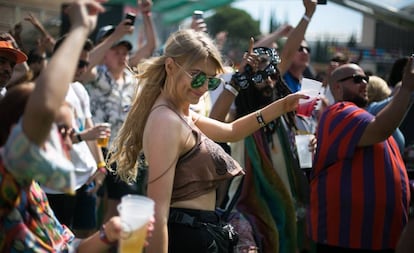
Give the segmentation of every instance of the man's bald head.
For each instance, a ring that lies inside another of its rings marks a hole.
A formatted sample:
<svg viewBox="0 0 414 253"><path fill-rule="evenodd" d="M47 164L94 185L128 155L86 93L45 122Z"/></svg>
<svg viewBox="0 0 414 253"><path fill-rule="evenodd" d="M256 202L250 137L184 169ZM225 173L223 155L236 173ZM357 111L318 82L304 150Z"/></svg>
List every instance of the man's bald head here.
<svg viewBox="0 0 414 253"><path fill-rule="evenodd" d="M347 63L349 64L345 64L338 67L332 72L329 78L329 83L332 84L337 83L339 79L340 80L353 75L357 73L366 75L365 74L361 67L359 65L352 63Z"/></svg>
<svg viewBox="0 0 414 253"><path fill-rule="evenodd" d="M336 102L341 101L347 101L355 103L358 107L365 107L368 101L367 96L367 84L369 80L364 71L361 67L356 64L351 63L342 65L335 69L330 75L329 80L330 89L334 98Z"/></svg>

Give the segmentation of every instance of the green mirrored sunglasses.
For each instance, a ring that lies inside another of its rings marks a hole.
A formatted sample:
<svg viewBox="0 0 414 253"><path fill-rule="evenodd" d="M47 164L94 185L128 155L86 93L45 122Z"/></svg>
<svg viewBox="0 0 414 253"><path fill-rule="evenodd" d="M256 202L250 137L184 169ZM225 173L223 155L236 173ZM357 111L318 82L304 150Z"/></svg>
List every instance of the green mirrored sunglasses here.
<svg viewBox="0 0 414 253"><path fill-rule="evenodd" d="M208 90L214 90L221 84L222 80L221 78L215 77L208 77L204 72L200 71L194 74L191 74L186 71L181 65L176 62L175 62L177 66L178 66L192 79L191 82L191 87L194 88L199 88L203 86L207 79L208 79Z"/></svg>

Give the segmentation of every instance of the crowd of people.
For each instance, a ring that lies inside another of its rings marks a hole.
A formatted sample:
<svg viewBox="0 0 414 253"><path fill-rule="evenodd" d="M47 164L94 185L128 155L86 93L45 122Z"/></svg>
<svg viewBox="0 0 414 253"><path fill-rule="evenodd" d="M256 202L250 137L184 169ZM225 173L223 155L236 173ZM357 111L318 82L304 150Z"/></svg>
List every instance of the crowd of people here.
<svg viewBox="0 0 414 253"><path fill-rule="evenodd" d="M310 116L295 113L302 100L313 99L302 88L304 78L317 79L310 70L311 49L305 38L307 28L317 8L317 0L303 0L304 14L295 26L286 25L260 38L247 38L249 46L237 65L227 66L223 60L225 37L211 38L203 20L194 17L190 27L173 32L163 44L161 53L156 56L157 42L151 12L152 0L137 0L136 12L142 16L144 44L140 38L134 43L123 38L137 27L127 18L118 24L96 27L98 17L105 9L100 0L77 0L66 6L64 11L71 23L70 32L54 39L33 13L24 18L39 31L40 37L36 48L28 49L17 32L0 32L0 252L117 252L117 243L122 237L122 225L117 209L122 197L128 194L146 195L155 201L154 217L147 227L148 235L145 252L152 253L200 252L225 253L249 253L346 252L369 253L413 252L412 232L414 228L410 180L405 161L406 149L414 144L409 128L414 90L413 56L397 60L387 80L369 73L341 52L332 55ZM306 147L313 155L313 164L308 169L301 166L296 137L302 134L311 135ZM282 48L276 43L281 37L287 37ZM89 37L96 28L96 38Z"/></svg>

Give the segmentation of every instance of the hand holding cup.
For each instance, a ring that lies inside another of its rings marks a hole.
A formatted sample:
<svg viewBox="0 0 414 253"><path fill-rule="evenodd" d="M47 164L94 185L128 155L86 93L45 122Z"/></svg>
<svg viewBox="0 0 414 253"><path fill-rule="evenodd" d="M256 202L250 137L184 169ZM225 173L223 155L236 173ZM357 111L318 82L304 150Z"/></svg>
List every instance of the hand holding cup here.
<svg viewBox="0 0 414 253"><path fill-rule="evenodd" d="M96 125L99 131L99 135L97 139L97 142L98 146L103 147L108 147L109 140L111 135L111 124L109 123L101 123Z"/></svg>
<svg viewBox="0 0 414 253"><path fill-rule="evenodd" d="M118 206L118 211L121 217L122 229L121 237L119 245L119 253L141 253L145 244L146 244L145 240L147 236L147 232L150 227L149 224L153 223L154 207L154 201L151 199L144 196L136 195L127 195L121 198L121 202Z"/></svg>

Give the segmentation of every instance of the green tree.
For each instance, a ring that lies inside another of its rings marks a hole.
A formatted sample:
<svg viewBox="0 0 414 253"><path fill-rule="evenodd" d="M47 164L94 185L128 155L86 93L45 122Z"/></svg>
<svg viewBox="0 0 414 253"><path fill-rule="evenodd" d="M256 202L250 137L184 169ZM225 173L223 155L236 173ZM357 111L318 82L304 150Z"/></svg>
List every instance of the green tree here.
<svg viewBox="0 0 414 253"><path fill-rule="evenodd" d="M347 44L347 47L352 48L356 47L357 44L356 35L353 33L350 37Z"/></svg>
<svg viewBox="0 0 414 253"><path fill-rule="evenodd" d="M269 26L269 31L271 32L277 30L281 25L281 24L278 20L276 16L276 13L274 9L272 9L271 12Z"/></svg>
<svg viewBox="0 0 414 253"><path fill-rule="evenodd" d="M243 52L247 50L250 37L257 37L260 33L260 22L253 19L246 11L228 6L226 6L217 9L215 14L206 19L206 23L208 27L209 33L214 39L216 34L223 31L227 32L227 40L225 46L224 44L223 52L229 56L233 62L239 61Z"/></svg>

